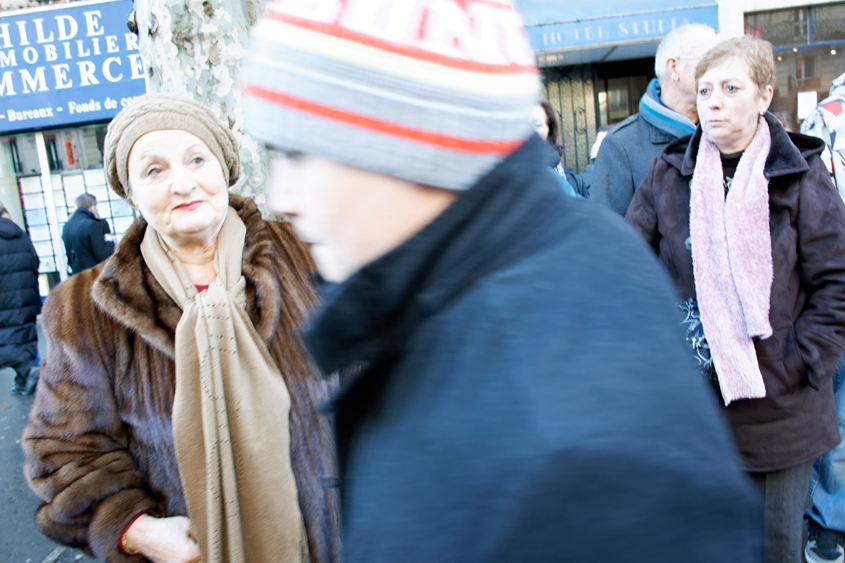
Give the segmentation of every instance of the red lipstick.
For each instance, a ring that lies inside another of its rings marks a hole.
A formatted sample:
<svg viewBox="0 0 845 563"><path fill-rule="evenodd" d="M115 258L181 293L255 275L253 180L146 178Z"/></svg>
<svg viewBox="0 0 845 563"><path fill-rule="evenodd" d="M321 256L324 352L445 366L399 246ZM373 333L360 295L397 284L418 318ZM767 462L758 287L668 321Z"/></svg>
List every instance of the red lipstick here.
<svg viewBox="0 0 845 563"><path fill-rule="evenodd" d="M203 202L201 201L193 201L176 206L175 209L186 211L192 211L197 209Z"/></svg>

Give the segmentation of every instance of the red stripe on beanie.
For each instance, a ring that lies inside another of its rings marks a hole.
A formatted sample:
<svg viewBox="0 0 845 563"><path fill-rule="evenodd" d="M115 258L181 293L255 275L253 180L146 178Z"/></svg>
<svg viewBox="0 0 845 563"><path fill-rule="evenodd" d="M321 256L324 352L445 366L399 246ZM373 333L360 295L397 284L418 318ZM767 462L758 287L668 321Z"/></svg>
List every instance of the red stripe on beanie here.
<svg viewBox="0 0 845 563"><path fill-rule="evenodd" d="M358 127L422 143L441 148L473 153L509 154L521 145L523 141L489 141L463 138L431 132L328 106L254 84L246 84L243 89L244 93L276 104Z"/></svg>
<svg viewBox="0 0 845 563"><path fill-rule="evenodd" d="M537 74L539 70L533 65L520 65L513 63L506 65L498 65L458 59L415 47L401 45L348 29L339 25L320 22L274 11L270 8L263 14L267 18L327 35L344 39L393 53L458 69L494 74L509 74L528 73Z"/></svg>

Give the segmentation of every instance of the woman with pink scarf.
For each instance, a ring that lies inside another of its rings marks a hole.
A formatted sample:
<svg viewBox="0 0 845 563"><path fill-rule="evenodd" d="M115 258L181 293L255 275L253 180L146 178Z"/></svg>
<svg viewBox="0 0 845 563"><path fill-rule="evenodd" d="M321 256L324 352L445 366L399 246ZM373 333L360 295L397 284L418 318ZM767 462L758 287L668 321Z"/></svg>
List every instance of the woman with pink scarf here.
<svg viewBox="0 0 845 563"><path fill-rule="evenodd" d="M699 125L693 135L674 140L652 164L649 173L637 190L626 216L660 257L675 285L689 320L700 318L706 345L695 339L696 357L703 362L733 432L743 465L764 497L766 563L801 563L803 512L814 459L840 443L833 398L832 376L845 345L845 209L819 156L825 147L820 140L786 132L773 114L767 112L773 96L774 62L770 43L745 37L727 40L708 52L697 67Z"/></svg>

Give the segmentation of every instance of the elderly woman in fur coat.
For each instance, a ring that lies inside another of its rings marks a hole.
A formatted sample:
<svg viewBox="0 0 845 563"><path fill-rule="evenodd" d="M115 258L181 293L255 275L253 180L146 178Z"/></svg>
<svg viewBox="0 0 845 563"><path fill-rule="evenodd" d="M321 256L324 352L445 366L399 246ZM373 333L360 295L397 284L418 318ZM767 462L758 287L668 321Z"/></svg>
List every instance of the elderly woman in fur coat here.
<svg viewBox="0 0 845 563"><path fill-rule="evenodd" d="M767 112L773 93L774 62L770 43L747 37L724 41L709 51L696 68L699 125L693 135L673 141L652 164L648 175L636 192L626 216L658 254L676 286L691 323L689 340L700 344L701 326L709 348L698 350L722 400L743 464L765 499L765 562L800 563L804 504L809 487L813 460L840 442L834 406L832 376L845 345L845 209L819 156L825 146L820 140L786 132L774 115Z"/></svg>
<svg viewBox="0 0 845 563"><path fill-rule="evenodd" d="M238 145L230 132L200 103L170 95L148 94L122 111L110 124L105 147L105 166L111 188L132 203L142 215L127 232L111 259L58 285L46 302L42 319L49 346L30 420L23 437L27 479L42 501L35 516L38 526L52 540L84 549L103 561L298 563L331 563L339 561L337 502L333 492L322 487L320 477L334 472L329 428L314 410L327 391L312 370L297 333L297 326L315 301L309 254L285 223L263 221L254 202L227 193L239 176Z"/></svg>

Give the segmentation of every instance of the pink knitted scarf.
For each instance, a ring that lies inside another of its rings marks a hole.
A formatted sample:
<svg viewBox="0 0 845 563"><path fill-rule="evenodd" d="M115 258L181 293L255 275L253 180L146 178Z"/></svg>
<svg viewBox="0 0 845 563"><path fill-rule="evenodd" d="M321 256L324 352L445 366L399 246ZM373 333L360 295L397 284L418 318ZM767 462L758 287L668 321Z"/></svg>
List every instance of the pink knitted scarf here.
<svg viewBox="0 0 845 563"><path fill-rule="evenodd" d="M768 182L764 175L764 168L771 146L770 130L765 120L761 118L754 137L740 159L729 193L725 197L723 172L719 150L715 144L702 135L691 187L690 226L695 285L702 322L726 405L737 399L761 398L767 396L752 337L768 338L773 334L769 319L773 273L769 207Z"/></svg>

